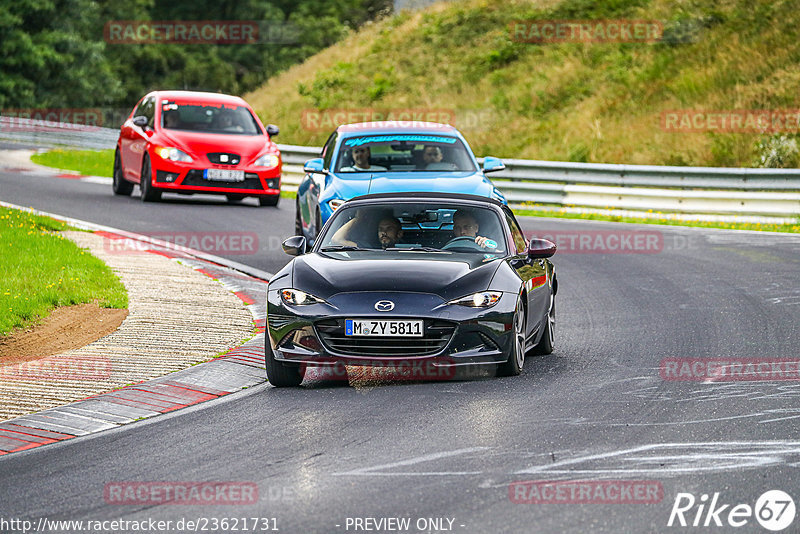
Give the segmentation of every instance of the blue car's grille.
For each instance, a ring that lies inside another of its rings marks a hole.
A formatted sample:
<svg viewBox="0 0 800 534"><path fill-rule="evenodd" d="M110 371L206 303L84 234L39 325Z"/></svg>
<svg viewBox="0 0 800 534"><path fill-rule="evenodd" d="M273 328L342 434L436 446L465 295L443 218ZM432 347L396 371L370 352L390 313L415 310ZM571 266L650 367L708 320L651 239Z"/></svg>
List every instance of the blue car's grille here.
<svg viewBox="0 0 800 534"><path fill-rule="evenodd" d="M326 348L332 352L344 355L366 357L396 357L433 355L443 350L447 345L455 329L455 324L447 321L425 321L423 337L362 337L344 336L344 319L330 319L317 322L315 326L318 336Z"/></svg>

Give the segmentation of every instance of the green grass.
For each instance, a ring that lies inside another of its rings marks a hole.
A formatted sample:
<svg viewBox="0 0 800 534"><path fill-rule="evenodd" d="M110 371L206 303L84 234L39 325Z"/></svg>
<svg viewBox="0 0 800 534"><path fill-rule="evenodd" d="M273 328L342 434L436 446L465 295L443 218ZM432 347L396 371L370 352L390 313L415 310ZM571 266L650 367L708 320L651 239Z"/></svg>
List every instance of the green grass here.
<svg viewBox="0 0 800 534"><path fill-rule="evenodd" d="M303 121L304 113L320 110L374 109L380 111L409 109L454 110L456 124L477 154L511 158L639 164L749 167L757 160L757 143L765 137L755 133L697 133L664 131L661 126L662 110L797 109L797 87L800 80L800 40L796 39L800 13L795 2L767 0L694 0L688 3L665 0L539 0L466 0L437 3L419 11L400 13L370 25L269 80L264 86L244 96L266 122L280 125L282 143L321 146L332 129L314 129ZM508 27L513 20L587 20L592 19L631 19L663 21L665 38L660 43L578 43L532 44L513 41Z"/></svg>
<svg viewBox="0 0 800 534"><path fill-rule="evenodd" d="M15 330L33 325L48 315L56 307L87 303L96 301L101 307L125 309L128 305L127 292L117 276L100 260L56 232L71 229L63 223L46 217L34 215L27 212L0 207L0 271L3 275L0 279L0 336L4 336Z"/></svg>
<svg viewBox="0 0 800 534"><path fill-rule="evenodd" d="M31 159L34 163L60 169L77 171L81 174L92 176L112 177L114 154L114 149L96 151L92 150L66 150L58 149L32 155Z"/></svg>
<svg viewBox="0 0 800 534"><path fill-rule="evenodd" d="M667 214L656 213L663 216L657 218L641 217L631 217L615 215L609 215L594 213L572 213L560 210L555 211L538 209L536 205L514 210L516 216L526 216L603 221L627 223L714 228L738 230L764 231L790 233L800 233L800 218L793 224L772 224L729 222L717 222L694 220L683 220L672 218Z"/></svg>

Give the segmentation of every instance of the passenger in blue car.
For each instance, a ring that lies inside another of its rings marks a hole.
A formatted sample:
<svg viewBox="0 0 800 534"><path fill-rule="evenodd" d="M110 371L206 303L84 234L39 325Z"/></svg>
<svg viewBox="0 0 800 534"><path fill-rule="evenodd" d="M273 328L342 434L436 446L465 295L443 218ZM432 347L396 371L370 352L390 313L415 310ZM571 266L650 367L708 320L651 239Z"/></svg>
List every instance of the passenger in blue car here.
<svg viewBox="0 0 800 534"><path fill-rule="evenodd" d="M354 163L352 166L343 167L339 170L342 172L353 172L376 171L385 171L388 169L379 165L370 165L371 151L369 146L356 146L351 151L351 156Z"/></svg>

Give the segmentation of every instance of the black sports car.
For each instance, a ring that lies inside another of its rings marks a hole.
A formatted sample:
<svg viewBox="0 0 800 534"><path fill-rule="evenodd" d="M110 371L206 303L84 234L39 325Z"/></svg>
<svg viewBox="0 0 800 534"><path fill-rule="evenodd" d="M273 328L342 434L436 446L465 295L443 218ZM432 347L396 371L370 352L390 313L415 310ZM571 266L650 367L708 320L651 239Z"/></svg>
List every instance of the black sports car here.
<svg viewBox="0 0 800 534"><path fill-rule="evenodd" d="M266 368L268 380L276 387L300 385L309 366L344 369L343 364L383 366L398 365L413 370L412 377L423 379L430 370L455 369L464 366L493 365L502 376L519 375L528 349L545 355L553 351L557 284L554 267L548 259L557 248L550 240L534 239L527 243L512 212L499 201L471 195L432 193L391 193L357 197L343 204L324 226L311 251L302 235L285 240L283 250L296 257L270 280L267 291L267 325Z"/></svg>

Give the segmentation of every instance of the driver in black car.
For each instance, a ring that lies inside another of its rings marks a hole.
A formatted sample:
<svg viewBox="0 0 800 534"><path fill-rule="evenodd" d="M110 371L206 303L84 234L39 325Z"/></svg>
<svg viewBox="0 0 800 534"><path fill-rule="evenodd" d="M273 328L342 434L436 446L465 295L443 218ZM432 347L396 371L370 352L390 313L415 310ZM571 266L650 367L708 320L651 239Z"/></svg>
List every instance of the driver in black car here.
<svg viewBox="0 0 800 534"><path fill-rule="evenodd" d="M464 237L473 237L476 244L485 249L497 249L497 243L486 237L478 235L479 229L479 224L476 218L471 212L464 210L457 210L453 216L453 231L455 238Z"/></svg>

